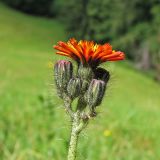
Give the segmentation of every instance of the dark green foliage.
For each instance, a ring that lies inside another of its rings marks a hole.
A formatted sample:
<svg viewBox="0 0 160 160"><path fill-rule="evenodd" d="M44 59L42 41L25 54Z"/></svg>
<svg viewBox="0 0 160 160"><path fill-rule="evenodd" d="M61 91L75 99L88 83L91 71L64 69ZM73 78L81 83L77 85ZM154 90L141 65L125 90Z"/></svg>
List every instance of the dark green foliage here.
<svg viewBox="0 0 160 160"><path fill-rule="evenodd" d="M99 41L111 40L118 37L130 32L131 28L135 26L140 23L151 22L153 18L153 16L151 13L151 9L158 4L158 0L144 1L146 0L136 0L132 1L124 0L104 0L100 1L94 0L80 0L74 1L76 0L70 0L66 3L64 3L64 0L60 0L58 7L60 9L59 12L63 15L65 20L68 22L69 28L68 28L72 33L72 34L81 38L93 39Z"/></svg>
<svg viewBox="0 0 160 160"><path fill-rule="evenodd" d="M54 15L53 4L54 4L54 0L3 0L4 2L13 7L19 10L21 10L27 13L39 15L52 16Z"/></svg>
<svg viewBox="0 0 160 160"><path fill-rule="evenodd" d="M89 0L68 0L67 2L64 0L57 0L55 3L56 8L58 8L58 13L60 18L67 24L67 28L69 32L69 36L75 36L75 35L80 38L82 38L86 36L88 32L88 21L87 10L87 6L89 2Z"/></svg>

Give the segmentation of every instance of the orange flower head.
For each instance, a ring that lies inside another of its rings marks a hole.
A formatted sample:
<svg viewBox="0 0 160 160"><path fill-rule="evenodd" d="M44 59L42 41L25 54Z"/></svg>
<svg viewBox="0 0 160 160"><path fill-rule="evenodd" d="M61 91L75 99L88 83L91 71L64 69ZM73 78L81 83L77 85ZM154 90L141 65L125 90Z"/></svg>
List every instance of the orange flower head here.
<svg viewBox="0 0 160 160"><path fill-rule="evenodd" d="M66 56L71 58L77 61L79 65L80 63L83 65L88 65L95 68L96 67L100 64L107 61L116 61L123 60L125 57L124 53L120 51L116 51L112 50L112 46L108 43L102 44L104 45L97 44L92 41L80 40L78 43L76 39L72 38L66 43L61 41L59 41L57 45L54 46L55 49L59 51L55 52L60 55Z"/></svg>

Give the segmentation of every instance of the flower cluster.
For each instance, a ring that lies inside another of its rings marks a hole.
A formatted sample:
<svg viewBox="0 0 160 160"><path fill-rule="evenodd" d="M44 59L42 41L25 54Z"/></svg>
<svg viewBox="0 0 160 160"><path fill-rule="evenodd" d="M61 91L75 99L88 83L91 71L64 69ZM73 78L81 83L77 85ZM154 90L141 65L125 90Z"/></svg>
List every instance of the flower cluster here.
<svg viewBox="0 0 160 160"><path fill-rule="evenodd" d="M57 54L70 57L77 61L78 63L82 63L84 65L89 65L94 68L100 64L107 61L112 61L123 60L124 58L124 53L120 51L118 51L112 50L112 46L108 43L103 44L105 45L96 44L92 41L81 40L78 42L73 38L72 38L66 43L61 41L57 43L59 44L53 47L58 50Z"/></svg>
<svg viewBox="0 0 160 160"><path fill-rule="evenodd" d="M58 54L69 57L73 59L77 62L77 69L75 73L73 71L73 66L70 61L62 60L58 61L55 65L54 69L54 73L57 89L59 95L64 101L66 105L66 108L72 112L72 109L69 105L67 108L67 104L72 102L75 98L78 98L78 104L76 110L80 110L84 118L88 117L86 118L92 117L96 115L95 108L101 104L110 76L109 72L103 68L97 67L102 63L108 61L116 61L125 59L124 53L120 51L116 51L112 50L112 46L108 43L104 44L105 45L96 44L92 41L88 41L82 40L78 42L72 38L66 43L61 41L54 47L57 51L57 55Z"/></svg>

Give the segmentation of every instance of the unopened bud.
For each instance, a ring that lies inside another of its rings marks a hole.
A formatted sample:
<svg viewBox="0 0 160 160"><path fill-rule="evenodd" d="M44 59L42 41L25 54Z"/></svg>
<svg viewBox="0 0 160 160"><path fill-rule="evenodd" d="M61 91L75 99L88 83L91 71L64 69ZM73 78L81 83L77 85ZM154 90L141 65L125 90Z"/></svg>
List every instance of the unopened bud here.
<svg viewBox="0 0 160 160"><path fill-rule="evenodd" d="M81 89L81 80L78 78L74 78L70 79L70 80L67 87L67 91L70 98L73 99L79 96Z"/></svg>
<svg viewBox="0 0 160 160"><path fill-rule="evenodd" d="M86 80L82 80L82 85L81 89L82 93L85 93L87 91L89 84L90 83Z"/></svg>
<svg viewBox="0 0 160 160"><path fill-rule="evenodd" d="M72 68L72 63L69 61L61 60L57 62L54 67L54 75L57 88L58 89L61 91L62 91L66 90L67 86L67 85L69 81L72 77L73 67Z"/></svg>
<svg viewBox="0 0 160 160"><path fill-rule="evenodd" d="M81 79L85 79L90 80L93 78L93 72L91 68L89 67L87 67L80 65L78 69L78 75Z"/></svg>
<svg viewBox="0 0 160 160"><path fill-rule="evenodd" d="M95 107L101 104L105 91L106 86L105 82L101 80L93 79L90 84L89 87L89 89L88 89L86 97L87 103L89 106L94 108Z"/></svg>
<svg viewBox="0 0 160 160"><path fill-rule="evenodd" d="M98 68L94 71L95 77L96 79L105 81L107 83L109 81L110 77L110 73L106 70L102 68L98 67L100 68Z"/></svg>

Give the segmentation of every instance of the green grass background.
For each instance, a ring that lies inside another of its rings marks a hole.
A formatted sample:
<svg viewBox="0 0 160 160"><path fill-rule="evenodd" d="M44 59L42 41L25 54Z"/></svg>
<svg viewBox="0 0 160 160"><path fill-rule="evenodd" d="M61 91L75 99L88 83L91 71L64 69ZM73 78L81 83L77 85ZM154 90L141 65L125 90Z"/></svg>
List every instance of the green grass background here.
<svg viewBox="0 0 160 160"><path fill-rule="evenodd" d="M52 48L53 44L60 40L66 40L66 35L63 25L55 20L29 16L10 9L0 3L0 160L64 160L66 159L70 128L70 122L63 108L63 103L56 95L53 79L52 67L52 63L59 59L65 59L65 57L57 56ZM78 146L78 156L77 160L159 160L160 158L160 85L156 84L151 78L133 69L129 62L112 63L108 62L102 66L110 71L112 75L104 101L98 109L99 114L97 118L91 121L87 128L80 136L80 143ZM108 130L112 133L108 136L104 135L104 130Z"/></svg>

